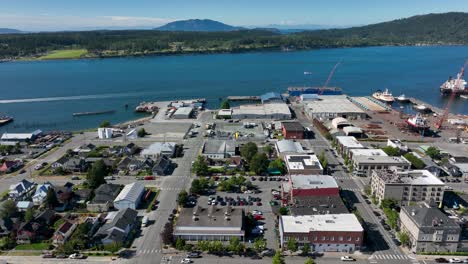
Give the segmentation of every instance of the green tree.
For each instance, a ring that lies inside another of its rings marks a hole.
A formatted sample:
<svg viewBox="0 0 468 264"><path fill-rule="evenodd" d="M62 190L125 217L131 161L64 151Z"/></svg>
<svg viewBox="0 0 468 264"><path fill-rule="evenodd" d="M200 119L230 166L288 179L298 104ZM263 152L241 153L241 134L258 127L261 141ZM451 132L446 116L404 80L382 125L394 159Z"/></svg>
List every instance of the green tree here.
<svg viewBox="0 0 468 264"><path fill-rule="evenodd" d="M100 127L103 128L110 127L111 125L111 123L109 121L105 120L101 122Z"/></svg>
<svg viewBox="0 0 468 264"><path fill-rule="evenodd" d="M406 153L404 156L412 165L415 169L423 169L425 166L424 162L415 156L411 153Z"/></svg>
<svg viewBox="0 0 468 264"><path fill-rule="evenodd" d="M95 189L106 182L104 178L108 175L108 170L103 160L97 160L88 171L87 174L87 182L89 187L93 189Z"/></svg>
<svg viewBox="0 0 468 264"><path fill-rule="evenodd" d="M187 191L183 190L178 194L178 198L177 201L179 205L179 206L183 206L187 203L188 199L188 195Z"/></svg>
<svg viewBox="0 0 468 264"><path fill-rule="evenodd" d="M394 199L383 199L381 202L380 208L381 206L382 210L384 208L395 209L398 205L398 201Z"/></svg>
<svg viewBox="0 0 468 264"><path fill-rule="evenodd" d="M228 100L223 100L221 103L220 108L223 109L230 109L230 104Z"/></svg>
<svg viewBox="0 0 468 264"><path fill-rule="evenodd" d="M45 202L46 204L49 208L53 208L58 204L58 200L54 189L52 188L48 188Z"/></svg>
<svg viewBox="0 0 468 264"><path fill-rule="evenodd" d="M425 152L430 158L431 156L431 159L440 159L441 153L440 155L440 150L432 146L428 148Z"/></svg>
<svg viewBox="0 0 468 264"><path fill-rule="evenodd" d="M298 249L298 245L297 241L293 238L290 238L287 243L287 246L288 250L293 251L291 252L296 252Z"/></svg>
<svg viewBox="0 0 468 264"><path fill-rule="evenodd" d="M206 160L203 156L199 155L197 158L193 163L193 167L192 168L194 173L199 176L203 176L208 175L209 169L208 164Z"/></svg>
<svg viewBox="0 0 468 264"><path fill-rule="evenodd" d="M251 159L258 153L258 149L257 145L253 142L249 142L247 143L241 147L240 152L241 156L250 164Z"/></svg>
<svg viewBox="0 0 468 264"><path fill-rule="evenodd" d="M256 252L261 252L266 249L266 243L265 239L259 237L254 240L253 248L254 248Z"/></svg>
<svg viewBox="0 0 468 264"><path fill-rule="evenodd" d="M305 264L315 264L314 260L312 258L308 258L304 263Z"/></svg>
<svg viewBox="0 0 468 264"><path fill-rule="evenodd" d="M229 243L228 250L234 252L238 254L242 252L244 249L244 245L243 245L238 237L234 237L230 239Z"/></svg>
<svg viewBox="0 0 468 264"><path fill-rule="evenodd" d="M7 200L1 204L0 211L0 217L3 218L10 218L18 213L18 209L15 202L11 200Z"/></svg>
<svg viewBox="0 0 468 264"><path fill-rule="evenodd" d="M278 158L269 163L268 168L280 171L282 175L285 174L286 170L286 168L282 159Z"/></svg>
<svg viewBox="0 0 468 264"><path fill-rule="evenodd" d="M389 146L385 146L387 147L383 147L382 150L389 156L399 156L400 154L400 149L395 147Z"/></svg>
<svg viewBox="0 0 468 264"><path fill-rule="evenodd" d="M265 145L263 148L263 150L270 158L273 155L274 151L274 150L273 146L268 144L269 145Z"/></svg>
<svg viewBox="0 0 468 264"><path fill-rule="evenodd" d="M249 164L250 166L250 170L255 172L256 174L260 175L266 172L269 164L269 162L268 158L265 153L256 153L252 158Z"/></svg>
<svg viewBox="0 0 468 264"><path fill-rule="evenodd" d="M25 213L24 220L25 218L25 222L29 222L29 221L33 220L35 212L33 208L28 208Z"/></svg>
<svg viewBox="0 0 468 264"><path fill-rule="evenodd" d="M279 214L282 215L287 215L288 213L288 209L285 207L280 207L279 210Z"/></svg>
<svg viewBox="0 0 468 264"><path fill-rule="evenodd" d="M212 241L210 245L210 247L209 251L213 253L216 253L224 251L224 247L221 241Z"/></svg>
<svg viewBox="0 0 468 264"><path fill-rule="evenodd" d="M305 243L302 248L302 254L306 256L310 254L311 248L309 244L307 243Z"/></svg>
<svg viewBox="0 0 468 264"><path fill-rule="evenodd" d="M198 179L194 179L191 184L191 188L190 190L191 192L196 194L200 194L203 190L202 184L200 184L200 180Z"/></svg>
<svg viewBox="0 0 468 264"><path fill-rule="evenodd" d="M398 233L398 237L402 245L406 246L410 246L410 239L408 233L404 231L401 231Z"/></svg>
<svg viewBox="0 0 468 264"><path fill-rule="evenodd" d="M183 250L185 246L186 243L184 242L186 241L181 238L177 238L175 245L175 248L178 250Z"/></svg>
<svg viewBox="0 0 468 264"><path fill-rule="evenodd" d="M164 244L168 245L173 243L173 225L169 222L165 224L162 232L161 233L161 239Z"/></svg>
<svg viewBox="0 0 468 264"><path fill-rule="evenodd" d="M137 132L137 136L140 137L145 137L147 134L146 130L144 128L140 128Z"/></svg>
<svg viewBox="0 0 468 264"><path fill-rule="evenodd" d="M277 251L273 257L272 260L272 264L285 264L284 258L283 257L279 251Z"/></svg>
<svg viewBox="0 0 468 264"><path fill-rule="evenodd" d="M15 246L16 242L14 239L9 236L5 236L0 239L0 249L5 250L11 249Z"/></svg>

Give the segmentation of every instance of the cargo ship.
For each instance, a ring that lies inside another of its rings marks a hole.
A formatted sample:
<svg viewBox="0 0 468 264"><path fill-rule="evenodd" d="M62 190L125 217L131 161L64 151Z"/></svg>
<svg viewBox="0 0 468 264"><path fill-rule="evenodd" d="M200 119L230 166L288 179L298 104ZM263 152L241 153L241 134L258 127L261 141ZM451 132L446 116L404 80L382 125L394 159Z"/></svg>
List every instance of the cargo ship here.
<svg viewBox="0 0 468 264"><path fill-rule="evenodd" d="M421 130L425 130L429 129L429 126L426 118L422 117L421 114L417 113L414 117L411 117L406 120L406 122L412 129L420 131Z"/></svg>
<svg viewBox="0 0 468 264"><path fill-rule="evenodd" d="M1 126L13 121L13 118L8 116L0 116L0 126Z"/></svg>
<svg viewBox="0 0 468 264"><path fill-rule="evenodd" d="M445 96L447 95L451 95L453 93L457 96L464 95L468 95L468 89L466 80L463 79L465 67L466 67L466 63L457 75L457 79L454 79L450 76L447 81L444 82L440 87L440 93Z"/></svg>
<svg viewBox="0 0 468 264"><path fill-rule="evenodd" d="M385 89L383 92L379 90L374 93L373 93L372 97L373 97L378 100L383 102L391 104L392 103L396 100L395 99L392 94L392 93L387 90L389 89Z"/></svg>
<svg viewBox="0 0 468 264"><path fill-rule="evenodd" d="M309 94L328 95L342 95L342 89L337 87L288 87L288 92L289 96L299 96L303 94Z"/></svg>

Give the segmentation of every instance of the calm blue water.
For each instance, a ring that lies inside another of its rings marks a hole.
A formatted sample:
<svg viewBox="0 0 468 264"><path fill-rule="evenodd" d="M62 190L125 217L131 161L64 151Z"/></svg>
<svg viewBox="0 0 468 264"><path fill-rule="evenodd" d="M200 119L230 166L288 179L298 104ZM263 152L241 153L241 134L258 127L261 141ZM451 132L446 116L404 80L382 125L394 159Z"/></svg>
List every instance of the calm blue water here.
<svg viewBox="0 0 468 264"><path fill-rule="evenodd" d="M352 95L370 95L373 91L387 87L396 95L404 93L443 108L446 101L439 96L438 87L451 75L456 75L468 54L468 45L454 47L382 47L329 49L298 52L264 52L240 54L194 55L135 58L121 58L98 60L87 60L32 62L16 62L0 64L0 112L15 117L15 122L1 128L0 131L28 131L38 128L45 130L65 129L72 130L96 127L103 119L116 123L142 116L132 112L134 108L140 101L167 100L180 98L204 97L208 99L211 107L218 106L220 97L231 95L258 95L268 91L284 92L288 86L312 85L317 86L323 84L336 61L342 61L329 85L342 87L345 93ZM72 113L76 112L110 110L117 110L114 114L92 116L72 117ZM468 115L468 101L459 98L453 105L453 111ZM312 72L312 75L303 75L304 71ZM129 104L129 109L125 111L124 104ZM16 99L38 99L20 101ZM44 100L36 98L50 98Z"/></svg>

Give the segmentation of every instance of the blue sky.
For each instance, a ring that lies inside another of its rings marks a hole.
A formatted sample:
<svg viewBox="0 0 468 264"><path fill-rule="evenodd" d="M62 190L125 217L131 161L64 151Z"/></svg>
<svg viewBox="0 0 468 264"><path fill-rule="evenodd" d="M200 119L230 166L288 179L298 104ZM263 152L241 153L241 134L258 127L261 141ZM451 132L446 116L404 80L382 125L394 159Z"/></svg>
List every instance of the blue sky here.
<svg viewBox="0 0 468 264"><path fill-rule="evenodd" d="M325 0L207 0L0 0L0 27L15 28L25 30L53 30L120 27L139 28L155 27L176 20L194 18L207 18L238 26L264 26L276 24L292 27L306 24L340 26L360 25L386 21L399 18L428 13L439 13L451 11L468 12L468 0Z"/></svg>

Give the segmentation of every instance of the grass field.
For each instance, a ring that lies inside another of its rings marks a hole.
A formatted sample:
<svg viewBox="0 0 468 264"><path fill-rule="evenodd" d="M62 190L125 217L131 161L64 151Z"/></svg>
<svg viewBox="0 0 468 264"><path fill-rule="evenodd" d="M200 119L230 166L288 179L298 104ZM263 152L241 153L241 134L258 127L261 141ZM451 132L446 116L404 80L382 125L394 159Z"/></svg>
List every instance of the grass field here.
<svg viewBox="0 0 468 264"><path fill-rule="evenodd" d="M77 59L82 57L82 56L87 54L89 52L85 49L73 49L69 50L59 50L53 51L46 55L38 58L38 59L43 60L63 59Z"/></svg>
<svg viewBox="0 0 468 264"><path fill-rule="evenodd" d="M16 246L15 249L18 250L45 250L49 249L50 244L48 243L34 243L32 244L21 244Z"/></svg>

